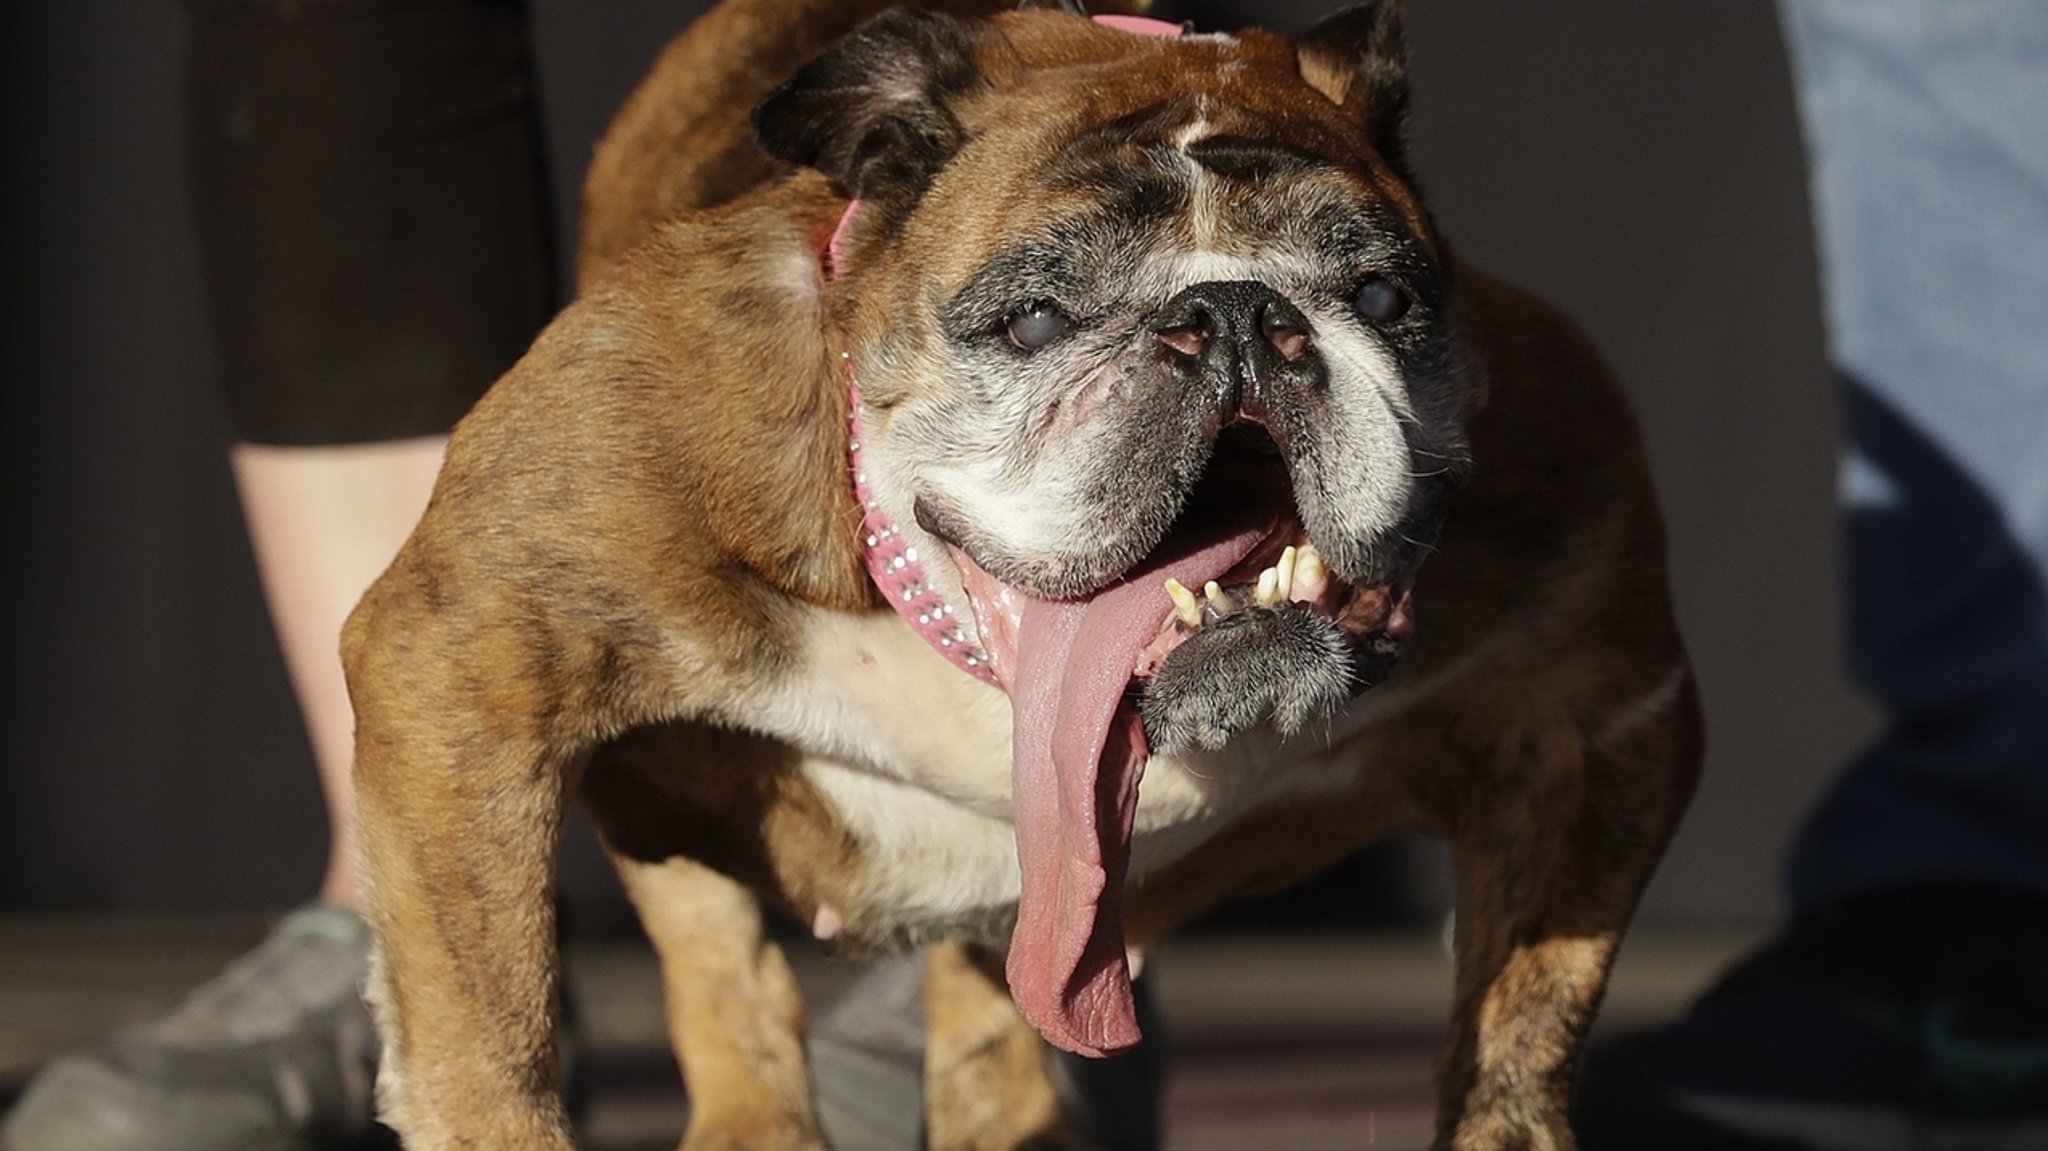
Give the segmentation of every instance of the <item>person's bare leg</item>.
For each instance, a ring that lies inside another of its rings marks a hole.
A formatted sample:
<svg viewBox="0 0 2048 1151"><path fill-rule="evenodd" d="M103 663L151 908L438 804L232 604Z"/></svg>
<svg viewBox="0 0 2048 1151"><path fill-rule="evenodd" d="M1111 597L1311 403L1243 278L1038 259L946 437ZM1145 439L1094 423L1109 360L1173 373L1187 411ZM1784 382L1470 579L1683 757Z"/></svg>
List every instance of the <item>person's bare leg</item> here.
<svg viewBox="0 0 2048 1151"><path fill-rule="evenodd" d="M325 905L356 906L352 801L350 783L353 721L338 654L338 638L343 621L365 589L389 563L422 514L440 465L447 438L437 436L380 443L311 447L238 444L231 450L231 460L271 615L304 720L325 795L331 830L329 859L319 896Z"/></svg>

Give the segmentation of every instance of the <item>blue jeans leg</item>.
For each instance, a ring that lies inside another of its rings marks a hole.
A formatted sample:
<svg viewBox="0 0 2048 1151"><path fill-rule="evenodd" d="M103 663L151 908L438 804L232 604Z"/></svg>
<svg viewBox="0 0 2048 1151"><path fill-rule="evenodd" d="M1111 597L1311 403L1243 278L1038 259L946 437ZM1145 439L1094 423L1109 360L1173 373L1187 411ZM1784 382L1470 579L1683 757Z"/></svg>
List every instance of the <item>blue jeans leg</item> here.
<svg viewBox="0 0 2048 1151"><path fill-rule="evenodd" d="M2048 892L2048 354L2048 5L2034 0L1781 0L1809 150L1831 360L1843 386L1846 441L1840 488L1846 527L1847 638L1852 675L1885 709L1888 729L1839 779L1795 838L1787 879L1795 911L1877 888L1932 882L1984 883Z"/></svg>

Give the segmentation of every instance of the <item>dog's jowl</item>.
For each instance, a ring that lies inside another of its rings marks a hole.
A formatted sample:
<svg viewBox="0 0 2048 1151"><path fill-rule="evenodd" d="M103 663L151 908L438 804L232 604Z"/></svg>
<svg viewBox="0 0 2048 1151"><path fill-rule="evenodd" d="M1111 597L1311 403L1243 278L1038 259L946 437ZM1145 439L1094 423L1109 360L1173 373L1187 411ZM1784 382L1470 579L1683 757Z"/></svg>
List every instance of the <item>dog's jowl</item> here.
<svg viewBox="0 0 2048 1151"><path fill-rule="evenodd" d="M822 1149L802 1039L804 1005L761 919L765 902L852 952L929 945L926 1141L941 1151L1054 1145L1064 1134L1044 1046L1103 1056L1138 1042L1130 957L1222 897L1301 879L1393 829L1447 838L1457 867L1457 996L1440 1071L1439 1149L1570 1148L1565 1112L1576 1056L1623 927L1689 795L1699 758L1696 698L1668 604L1662 529L1627 402L1575 326L1542 303L1454 259L1412 182L1403 148L1409 84L1392 0L1340 13L1301 35L1209 35L1050 10L926 12L781 0L729 0L673 44L615 123L592 168L580 297L458 428L428 516L351 620L344 645L359 719L357 781L387 1048L381 1098L413 1149L571 1147L557 1092L552 866L565 805L587 805L662 956L671 1025L696 1106L686 1148Z"/></svg>

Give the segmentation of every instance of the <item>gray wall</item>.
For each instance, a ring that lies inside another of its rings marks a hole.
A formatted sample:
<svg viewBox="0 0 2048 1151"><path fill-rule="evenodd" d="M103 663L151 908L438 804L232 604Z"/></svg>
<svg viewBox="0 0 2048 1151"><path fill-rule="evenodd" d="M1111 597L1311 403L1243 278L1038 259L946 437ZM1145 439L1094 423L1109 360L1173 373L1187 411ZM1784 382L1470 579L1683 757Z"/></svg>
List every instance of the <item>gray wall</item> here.
<svg viewBox="0 0 2048 1151"><path fill-rule="evenodd" d="M1566 305L1602 346L1636 395L1670 526L1678 607L1709 709L1709 768L1690 816L1647 899L1647 916L1742 919L1775 909L1779 849L1804 807L1873 723L1842 682L1837 650L1836 526L1832 512L1835 398L1824 362L1802 153L1773 6L1760 2L1660 4L1589 0L1507 5L1479 0L1420 0L1412 5L1418 167L1460 252Z"/></svg>
<svg viewBox="0 0 2048 1151"><path fill-rule="evenodd" d="M0 704L0 910L220 910L287 906L316 885L324 833L310 761L267 627L228 480L177 155L178 11L168 0L68 0L6 7L5 336L0 358L0 498L4 704ZM1836 673L1831 395L1824 377L1797 135L1771 8L1760 2L1653 6L1612 0L1506 5L1478 0L1410 0L1418 168L1460 252L1561 301L1580 317L1636 390L1671 521L1680 607L1710 705L1711 768L1690 821L1651 894L1648 914L1665 920L1754 919L1774 910L1776 854L1799 809L1869 725ZM578 169L604 116L689 6L652 0L537 0L536 17L562 203L573 206ZM571 895L601 916L617 905L585 842L571 863Z"/></svg>

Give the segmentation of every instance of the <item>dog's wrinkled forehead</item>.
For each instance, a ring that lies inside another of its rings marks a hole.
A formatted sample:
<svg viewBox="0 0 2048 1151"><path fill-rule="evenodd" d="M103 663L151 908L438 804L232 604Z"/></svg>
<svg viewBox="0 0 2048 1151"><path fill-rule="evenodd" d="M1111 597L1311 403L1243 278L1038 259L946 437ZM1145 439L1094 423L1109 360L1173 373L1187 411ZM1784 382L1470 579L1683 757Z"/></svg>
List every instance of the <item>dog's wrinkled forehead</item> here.
<svg viewBox="0 0 2048 1151"><path fill-rule="evenodd" d="M1142 38L1055 13L1018 12L993 20L965 20L900 10L875 19L800 72L758 108L755 121L762 144L782 159L819 170L864 207L855 243L881 237L892 248L921 247L915 263L926 276L958 272L961 259L992 254L1001 240L1036 222L1096 212L1138 224L1180 214L1196 229L1240 230L1261 224L1232 214L1256 199L1270 205L1269 214L1303 208L1347 191L1352 204L1378 202L1395 230L1420 236L1427 224L1401 176L1407 93L1398 9L1390 0L1340 13L1295 38L1250 31L1235 37ZM920 237L921 222L945 234Z"/></svg>
<svg viewBox="0 0 2048 1151"><path fill-rule="evenodd" d="M1272 121L1221 92L1178 92L1082 130L1063 143L1034 180L1050 192L1076 194L1096 200L1107 210L1134 218L1155 218L1233 203L1295 199L1314 188L1323 196L1347 195L1355 199L1386 199L1393 182L1374 170L1370 157L1301 122ZM1221 223L1205 218L1197 223Z"/></svg>
<svg viewBox="0 0 2048 1151"><path fill-rule="evenodd" d="M1207 93L1182 93L1085 129L1061 146L1036 179L1049 190L1092 197L1110 209L1135 218L1186 210L1197 188L1220 192L1219 181L1241 186L1260 185L1269 193L1279 183L1313 172L1335 175L1343 169L1339 160L1259 125L1241 110Z"/></svg>
<svg viewBox="0 0 2048 1151"><path fill-rule="evenodd" d="M1147 287L1170 292L1202 280L1260 279L1286 291L1341 291L1365 269L1420 268L1435 261L1433 241L1418 203L1389 161L1371 146L1367 131L1298 76L1292 53L1276 52L1269 37L1264 44L1207 43L1179 46L1196 58L1173 68L1127 63L1046 75L1015 93L992 93L975 109L976 131L933 184L905 231L906 251L942 297L978 282L1037 293L1087 311L1089 301L1070 298L1092 280L1102 287L1133 286L1143 261Z"/></svg>
<svg viewBox="0 0 2048 1151"><path fill-rule="evenodd" d="M916 220L907 221L905 241L941 305L949 336L964 337L993 315L1036 297L1056 302L1079 317L1109 308L1114 296L1139 288L1164 295L1203 280L1259 279L1290 293L1346 294L1364 269L1399 273L1429 297L1435 253L1419 217L1392 178L1326 138L1263 119L1217 92L1178 92L1062 134L1041 165L990 189L979 168L994 170L1028 132L998 130L967 145L958 159L960 173L942 173Z"/></svg>
<svg viewBox="0 0 2048 1151"><path fill-rule="evenodd" d="M1336 160L1274 133L1260 131L1245 114L1208 93L1184 93L1148 105L1087 129L1070 142L1046 172L1049 183L1073 185L1115 179L1116 172L1141 156L1162 168L1181 158L1218 175L1239 180L1259 180L1318 167L1335 167Z"/></svg>

